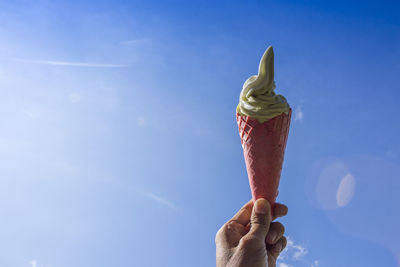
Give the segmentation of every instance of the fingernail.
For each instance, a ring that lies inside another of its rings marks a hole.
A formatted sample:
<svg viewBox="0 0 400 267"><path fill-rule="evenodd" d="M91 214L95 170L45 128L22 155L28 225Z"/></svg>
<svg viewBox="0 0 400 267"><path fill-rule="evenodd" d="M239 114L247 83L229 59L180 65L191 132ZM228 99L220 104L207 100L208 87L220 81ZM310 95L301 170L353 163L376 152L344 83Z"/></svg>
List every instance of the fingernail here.
<svg viewBox="0 0 400 267"><path fill-rule="evenodd" d="M256 213L261 214L266 214L268 210L268 203L266 199L261 198L257 200L256 201L254 207Z"/></svg>

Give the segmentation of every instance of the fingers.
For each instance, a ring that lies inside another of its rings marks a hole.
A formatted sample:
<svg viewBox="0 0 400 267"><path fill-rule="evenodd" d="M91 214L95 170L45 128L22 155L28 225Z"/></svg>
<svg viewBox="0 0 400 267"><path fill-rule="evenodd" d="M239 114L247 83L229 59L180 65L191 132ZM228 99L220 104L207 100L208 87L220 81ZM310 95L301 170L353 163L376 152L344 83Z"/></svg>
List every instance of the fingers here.
<svg viewBox="0 0 400 267"><path fill-rule="evenodd" d="M285 230L284 226L279 222L274 222L272 223L271 223L269 231L266 238L266 243L270 245L274 245L284 234Z"/></svg>
<svg viewBox="0 0 400 267"><path fill-rule="evenodd" d="M265 199L259 198L254 204L250 220L251 226L250 224L250 229L248 234L252 235L263 240L265 240L266 237L269 230L270 225L271 221L271 207L268 201Z"/></svg>
<svg viewBox="0 0 400 267"><path fill-rule="evenodd" d="M218 230L215 240L216 244L223 246L236 246L242 236L243 236L248 232L249 228L248 226L250 222L250 218L254 202L250 201L244 205L233 217Z"/></svg>
<svg viewBox="0 0 400 267"><path fill-rule="evenodd" d="M287 215L288 211L288 207L286 205L279 203L275 203L273 209L273 220L274 220L279 217L281 217Z"/></svg>
<svg viewBox="0 0 400 267"><path fill-rule="evenodd" d="M250 222L251 212L252 214L253 203L251 199L250 201L245 204L232 218L230 221L235 221L240 224L245 226Z"/></svg>
<svg viewBox="0 0 400 267"><path fill-rule="evenodd" d="M284 250L287 244L287 240L286 237L282 236L276 243L277 244L267 246L267 248L270 254L274 259L275 260L279 257L280 253Z"/></svg>
<svg viewBox="0 0 400 267"><path fill-rule="evenodd" d="M250 201L245 204L232 218L231 221L235 221L245 226L249 224L253 206L253 203L251 199ZM288 208L286 205L279 203L275 203L273 206L273 215L272 220L274 220L277 218L285 216L288 212Z"/></svg>

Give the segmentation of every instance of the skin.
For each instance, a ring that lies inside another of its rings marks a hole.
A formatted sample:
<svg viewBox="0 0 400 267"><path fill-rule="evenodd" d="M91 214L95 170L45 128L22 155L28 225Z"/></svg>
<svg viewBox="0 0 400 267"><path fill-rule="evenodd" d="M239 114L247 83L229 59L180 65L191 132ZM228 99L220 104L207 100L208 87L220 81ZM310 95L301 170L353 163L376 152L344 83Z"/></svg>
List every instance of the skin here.
<svg viewBox="0 0 400 267"><path fill-rule="evenodd" d="M246 204L226 223L220 228L216 235L216 267L267 267L276 267L276 261L282 250L286 247L287 241L283 235L285 230L283 225L278 222L272 222L278 217L286 216L288 209L284 204L275 203L273 212L268 201L264 199L259 199L253 204L252 200Z"/></svg>

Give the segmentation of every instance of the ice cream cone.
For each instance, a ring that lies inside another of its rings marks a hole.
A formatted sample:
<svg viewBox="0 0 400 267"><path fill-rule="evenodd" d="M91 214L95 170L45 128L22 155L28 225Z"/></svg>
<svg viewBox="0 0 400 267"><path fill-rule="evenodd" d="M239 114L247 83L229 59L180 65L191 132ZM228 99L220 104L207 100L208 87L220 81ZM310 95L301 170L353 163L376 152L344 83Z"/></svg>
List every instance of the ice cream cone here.
<svg viewBox="0 0 400 267"><path fill-rule="evenodd" d="M283 113L280 115L261 123L257 120L253 119L248 116L243 116L237 113L236 117L242 144L243 150L253 201L259 198L265 198L273 205L278 194L278 189L286 144L289 130L291 114L291 108L287 114Z"/></svg>

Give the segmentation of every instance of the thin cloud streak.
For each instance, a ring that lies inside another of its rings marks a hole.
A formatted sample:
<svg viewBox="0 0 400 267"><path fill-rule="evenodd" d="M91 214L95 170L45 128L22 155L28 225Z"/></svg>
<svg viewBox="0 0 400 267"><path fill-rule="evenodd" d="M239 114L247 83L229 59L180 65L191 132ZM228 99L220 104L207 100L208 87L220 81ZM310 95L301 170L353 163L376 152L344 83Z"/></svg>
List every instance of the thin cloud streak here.
<svg viewBox="0 0 400 267"><path fill-rule="evenodd" d="M120 64L113 64L93 63L77 62L61 61L41 60L18 59L14 59L17 61L29 63L47 65L62 66L81 67L85 67L106 68L115 68L128 67L128 65Z"/></svg>
<svg viewBox="0 0 400 267"><path fill-rule="evenodd" d="M178 207L173 203L169 200L165 198L161 197L150 192L149 192L145 194L145 195L153 200L170 208L174 210L178 210Z"/></svg>
<svg viewBox="0 0 400 267"><path fill-rule="evenodd" d="M140 39L136 39L121 41L120 44L123 45L133 45L146 43L150 41L150 39L146 38L142 38Z"/></svg>

